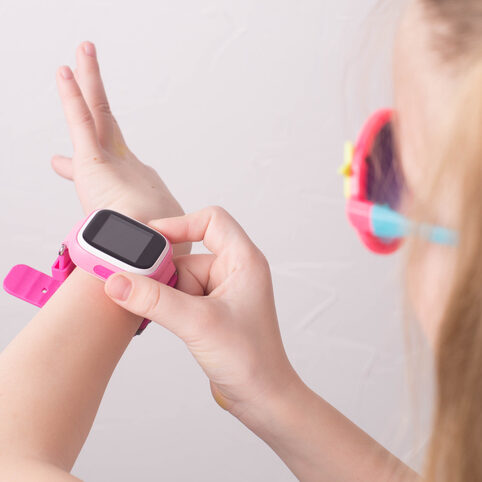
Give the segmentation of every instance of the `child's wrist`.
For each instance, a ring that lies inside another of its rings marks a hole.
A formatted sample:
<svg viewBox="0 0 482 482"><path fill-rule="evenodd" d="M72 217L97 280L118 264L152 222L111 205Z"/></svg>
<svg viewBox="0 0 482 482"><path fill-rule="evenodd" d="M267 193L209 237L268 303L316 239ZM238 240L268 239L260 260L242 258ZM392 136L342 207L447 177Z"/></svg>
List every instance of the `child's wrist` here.
<svg viewBox="0 0 482 482"><path fill-rule="evenodd" d="M290 365L285 374L283 382L279 383L275 389L267 391L258 397L233 407L232 414L251 430L265 440L267 435L281 427L281 420L286 421L286 416L299 408L298 401L305 396L307 391L310 391L293 368Z"/></svg>
<svg viewBox="0 0 482 482"><path fill-rule="evenodd" d="M142 321L140 317L124 310L117 305L105 294L104 287L105 283L101 280L79 268L77 266L55 296L59 296L62 298L61 302L67 303L66 310L69 309L74 297L78 300L74 303L78 305L83 298L89 306L88 311L86 306L86 311L97 314L97 320L93 321L97 330L102 326L104 330L114 330L128 334L134 334Z"/></svg>

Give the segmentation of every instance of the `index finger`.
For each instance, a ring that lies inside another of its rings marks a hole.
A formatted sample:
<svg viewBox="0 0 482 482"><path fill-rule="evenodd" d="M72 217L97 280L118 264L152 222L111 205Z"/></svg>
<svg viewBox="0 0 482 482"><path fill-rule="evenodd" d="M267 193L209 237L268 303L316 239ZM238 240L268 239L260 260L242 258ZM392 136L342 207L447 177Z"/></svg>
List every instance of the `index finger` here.
<svg viewBox="0 0 482 482"><path fill-rule="evenodd" d="M149 225L163 234L173 243L195 242L202 241L207 249L217 255L235 248L238 253L247 253L256 248L254 244L243 229L237 222L227 211L220 207L216 206L212 206L196 212L177 217L157 219L149 222Z"/></svg>
<svg viewBox="0 0 482 482"><path fill-rule="evenodd" d="M76 153L82 156L90 156L98 153L99 149L99 145L94 120L71 70L68 66L63 66L58 69L56 78L59 92L65 115L69 128L71 139Z"/></svg>

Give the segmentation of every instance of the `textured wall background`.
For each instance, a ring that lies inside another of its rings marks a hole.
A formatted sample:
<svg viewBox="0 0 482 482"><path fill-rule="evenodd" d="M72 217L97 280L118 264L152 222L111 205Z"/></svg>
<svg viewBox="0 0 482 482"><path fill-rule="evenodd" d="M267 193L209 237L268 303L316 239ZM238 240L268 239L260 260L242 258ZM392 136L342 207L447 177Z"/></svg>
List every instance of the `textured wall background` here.
<svg viewBox="0 0 482 482"><path fill-rule="evenodd" d="M363 250L345 221L341 182L335 172L342 159L342 142L355 136L363 119L376 108L390 103L390 50L399 2L388 2L373 11L373 0L190 0L166 1L5 1L0 2L0 57L2 65L0 96L1 215L0 270L2 277L13 263L25 262L48 271L61 239L81 215L73 186L53 174L48 163L52 153L72 153L56 90L54 76L57 65L73 62L75 45L86 38L96 42L111 103L129 145L142 160L156 167L187 211L215 203L229 209L262 248L272 265L281 327L291 361L308 384L397 455L416 466L421 452L414 430L409 401L410 386L404 378L405 359L396 258L376 258ZM73 472L87 480L133 480L286 481L295 479L268 447L212 402L207 381L180 341L156 325L132 343L114 375L89 438ZM32 316L36 309L0 293L0 347L4 347ZM430 404L422 397L423 415ZM424 434L426 415L419 424ZM419 362L417 373L426 373Z"/></svg>

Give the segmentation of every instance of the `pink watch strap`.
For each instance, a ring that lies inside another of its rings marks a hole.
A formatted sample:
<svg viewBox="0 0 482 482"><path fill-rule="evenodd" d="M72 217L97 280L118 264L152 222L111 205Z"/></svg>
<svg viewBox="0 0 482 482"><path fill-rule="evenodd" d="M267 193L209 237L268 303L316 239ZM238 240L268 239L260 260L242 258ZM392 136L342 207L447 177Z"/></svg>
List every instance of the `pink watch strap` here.
<svg viewBox="0 0 482 482"><path fill-rule="evenodd" d="M37 270L26 265L17 265L12 268L4 280L3 285L4 289L10 294L39 307L43 307L45 304L56 291L65 279L68 277L75 267L68 253L68 248L62 247L59 255L52 267L52 276L49 276Z"/></svg>
<svg viewBox="0 0 482 482"><path fill-rule="evenodd" d="M38 307L43 307L45 304L75 268L75 264L71 260L67 247L63 244L56 260L52 266L52 277L26 265L21 264L13 267L4 280L3 285L5 291L12 295L30 303ZM141 334L150 322L150 320L144 319L135 335ZM174 272L167 285L174 287L177 281L177 272Z"/></svg>

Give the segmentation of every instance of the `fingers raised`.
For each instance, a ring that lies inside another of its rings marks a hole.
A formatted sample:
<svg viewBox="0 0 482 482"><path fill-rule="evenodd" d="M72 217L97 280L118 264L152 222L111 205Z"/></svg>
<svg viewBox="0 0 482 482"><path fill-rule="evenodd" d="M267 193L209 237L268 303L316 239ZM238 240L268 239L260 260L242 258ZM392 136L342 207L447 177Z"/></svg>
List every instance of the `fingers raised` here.
<svg viewBox="0 0 482 482"><path fill-rule="evenodd" d="M78 69L76 77L86 102L91 112L94 119L100 144L104 145L110 141L112 137L114 128L114 123L109 104L102 80L95 47L93 43L89 42L83 42L78 47L76 51L76 57Z"/></svg>
<svg viewBox="0 0 482 482"><path fill-rule="evenodd" d="M71 70L68 66L63 66L58 69L56 78L59 92L65 115L69 128L71 138L76 154L83 157L91 156L97 154L99 150L99 146L94 121L85 100Z"/></svg>
<svg viewBox="0 0 482 482"><path fill-rule="evenodd" d="M208 250L217 255L230 250L237 250L238 254L251 252L256 248L245 232L233 217L222 208L217 206L212 206L193 213L178 217L160 219L151 221L149 225L158 230L163 234L173 243L195 242L202 241Z"/></svg>

